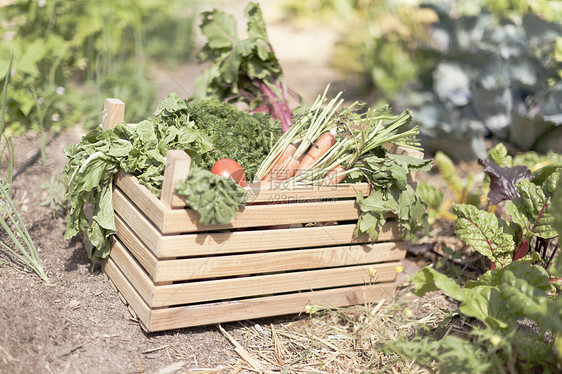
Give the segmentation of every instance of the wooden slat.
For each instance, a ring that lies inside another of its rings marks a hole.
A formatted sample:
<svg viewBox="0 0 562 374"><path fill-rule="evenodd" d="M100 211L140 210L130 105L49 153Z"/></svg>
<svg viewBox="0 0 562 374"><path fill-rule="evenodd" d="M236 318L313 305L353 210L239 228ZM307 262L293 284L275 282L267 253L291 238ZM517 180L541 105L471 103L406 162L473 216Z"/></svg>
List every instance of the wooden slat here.
<svg viewBox="0 0 562 374"><path fill-rule="evenodd" d="M266 230L261 230L208 233L197 233L178 235L161 235L158 229L117 189L114 193L114 204L119 216L124 215L124 219L116 220L118 231L122 222L126 221L129 226L141 239L157 258L177 257L244 252L248 250L248 243L252 244L252 250L258 251L317 246L372 242L366 234L354 238L355 224L349 224L330 226ZM396 240L399 236L397 224L389 221L382 229L379 235L378 241Z"/></svg>
<svg viewBox="0 0 562 374"><path fill-rule="evenodd" d="M277 186L266 187L254 185L249 185L245 188L247 192L247 204L264 203L298 202L313 201L317 201L321 199L331 199L354 198L360 190L366 197L370 192L370 187L367 183L343 184L344 183L331 186L308 186L294 187L281 185ZM182 208L186 207L185 200L177 194L173 195L171 208Z"/></svg>
<svg viewBox="0 0 562 374"><path fill-rule="evenodd" d="M225 225L211 225L207 226L199 224L197 213L190 209L166 209L160 201L134 178L123 173L117 173L116 184L120 187L114 191L113 201L115 211L123 216L127 216L126 221L142 219L131 207L133 202L163 234L172 234L238 228L257 227L268 225L279 225L295 223L320 222L358 219L359 211L354 200L285 204L259 205L252 205L244 207L232 223Z"/></svg>
<svg viewBox="0 0 562 374"><path fill-rule="evenodd" d="M127 224L130 228L122 228L124 220L120 218L116 220L117 230L133 230L157 258L181 257L205 255L220 253L225 254L229 253L248 252L248 243L250 242L253 250L258 251L292 248L372 242L368 235L354 236L355 224L348 224L329 226L282 229L275 229L208 233L197 233L177 235L162 235L150 222L147 217L136 208L133 204L129 204L126 209L118 208L119 212L125 215ZM381 230L378 241L386 241L395 240L399 236L397 223L389 222ZM122 204L126 199L117 198L116 204Z"/></svg>
<svg viewBox="0 0 562 374"><path fill-rule="evenodd" d="M145 326L149 326L152 312L148 306L119 268L111 258L109 258L103 262L103 269L105 272L121 293L142 322Z"/></svg>
<svg viewBox="0 0 562 374"><path fill-rule="evenodd" d="M282 229L274 229L243 231L223 232L204 234L165 235L161 237L159 245L151 248L156 256L160 258L193 256L247 252L249 243L253 251L259 251L308 247L365 243L374 242L366 235L354 236L356 224L343 224L339 225ZM395 222L388 222L381 230L378 241L386 241L395 240L399 237L398 227Z"/></svg>
<svg viewBox="0 0 562 374"><path fill-rule="evenodd" d="M396 275L396 267L400 262L369 264L326 269L294 272L245 277L211 280L168 285L154 285L145 272L119 240L113 240L111 257L147 304L151 307L155 307L213 301L296 291L355 285L393 281ZM376 278L372 279L369 273L370 266L378 271Z"/></svg>
<svg viewBox="0 0 562 374"><path fill-rule="evenodd" d="M160 260L155 264L156 270L151 274L154 282L178 281L252 274L269 273L302 269L307 269L342 266L398 260L404 258L406 247L405 243L395 242L318 248L300 250L282 251L198 258L170 260Z"/></svg>
<svg viewBox="0 0 562 374"><path fill-rule="evenodd" d="M230 301L199 305L195 305L157 309L152 312L150 322L147 326L150 331L158 331L203 325L289 314L302 313L308 303L322 307L339 307L369 303L375 303L381 299L392 299L394 292L394 282L360 286L333 289L256 298L234 301Z"/></svg>
<svg viewBox="0 0 562 374"><path fill-rule="evenodd" d="M344 220L356 220L359 216L359 210L354 200L341 200L343 201L286 204L256 205L245 206L238 214L237 218L228 225L213 225L205 226L198 223L198 213L190 209L167 210L164 215L164 224L159 228L162 233L167 234L226 229L254 227L262 227L268 225L280 225L296 223L322 222Z"/></svg>
<svg viewBox="0 0 562 374"><path fill-rule="evenodd" d="M281 271L350 265L373 262L390 261L401 259L405 256L406 243L400 242L374 243L292 250L288 251L260 252L256 253L168 260L164 259L158 259L152 252L117 214L116 221L118 228L117 236L135 257L151 277L154 282L181 281L185 280ZM219 247L215 254L223 254Z"/></svg>
<svg viewBox="0 0 562 374"><path fill-rule="evenodd" d="M105 261L104 270L120 291L148 331L158 331L203 325L305 312L306 305L310 304L322 307L339 307L369 303L375 303L382 298L390 299L394 296L395 283L391 282L362 286L358 286L288 294L206 304L174 307L158 309L151 309L145 302L113 260L110 258Z"/></svg>
<svg viewBox="0 0 562 374"><path fill-rule="evenodd" d="M155 287L152 302L155 307L162 306L195 303L221 300L298 291L303 291L355 285L369 284L369 266L377 270L377 282L383 282L394 281L396 274L396 267L400 261L381 264L369 264L337 268L284 273L258 276L233 278L159 286Z"/></svg>
<svg viewBox="0 0 562 374"><path fill-rule="evenodd" d="M117 230L116 236L134 256L148 274L152 277L156 274L157 270L158 259L157 259L149 248L125 222L125 220L116 213L115 219Z"/></svg>

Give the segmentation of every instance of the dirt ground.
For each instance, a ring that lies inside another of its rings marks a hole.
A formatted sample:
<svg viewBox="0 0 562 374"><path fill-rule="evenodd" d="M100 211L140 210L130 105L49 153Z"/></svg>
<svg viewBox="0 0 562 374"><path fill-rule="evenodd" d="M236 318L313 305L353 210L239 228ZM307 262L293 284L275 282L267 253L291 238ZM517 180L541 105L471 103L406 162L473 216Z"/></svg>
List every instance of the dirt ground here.
<svg viewBox="0 0 562 374"><path fill-rule="evenodd" d="M40 204L47 192L41 185L59 174L67 160L62 152L62 148L79 140L82 133L79 129L65 131L50 142L45 163L40 160L25 169L14 181L15 201L37 247L52 284L47 285L4 253L0 255L0 373L165 373L188 372L211 373L230 372L239 356L217 325L150 334L144 333L101 271L90 272L90 264L82 244L77 238L67 241L62 239L67 217L63 214L53 215L52 210ZM330 56L324 52L334 39L329 33L321 40L303 30L283 28L280 24L268 25L271 39L285 69L289 86L302 93L306 100L312 101L330 80L340 81L327 62ZM196 65L184 65L171 70L161 69L154 72L154 78L160 85L159 96L163 97L170 92L192 92L193 80L200 70ZM36 153L39 148L38 135L30 133L15 140L16 146L16 171L21 169ZM236 338L241 338L247 326L276 325L288 322L304 323L306 317L290 316L257 321L225 324L224 328ZM6 242L5 233L0 232L0 238Z"/></svg>

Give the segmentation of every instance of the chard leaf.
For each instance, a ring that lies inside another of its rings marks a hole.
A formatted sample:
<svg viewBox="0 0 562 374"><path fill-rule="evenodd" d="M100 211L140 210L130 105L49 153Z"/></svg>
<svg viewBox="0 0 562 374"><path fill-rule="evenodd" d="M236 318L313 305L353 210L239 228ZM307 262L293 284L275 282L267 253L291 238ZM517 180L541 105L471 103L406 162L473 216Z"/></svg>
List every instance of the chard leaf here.
<svg viewBox="0 0 562 374"><path fill-rule="evenodd" d="M480 286L472 288L464 288L452 279L442 274L431 268L426 267L414 275L412 279L414 286L414 293L420 297L424 295L428 292L440 290L461 303L459 308L461 312L471 317L477 318L489 326L495 328L504 328L508 326L502 319L506 317L506 311L502 307L498 301L498 293L497 289L489 286Z"/></svg>
<svg viewBox="0 0 562 374"><path fill-rule="evenodd" d="M513 272L506 272L503 276L499 289L501 293L501 298L505 300L509 306L518 315L533 319L539 326L543 332L550 331L561 337L562 335L562 299L558 298L553 300L549 298L544 290L536 287L529 283L527 279L518 277ZM548 283L548 276L545 271L544 280Z"/></svg>
<svg viewBox="0 0 562 374"><path fill-rule="evenodd" d="M522 180L517 186L521 196L509 202L506 206L507 213L512 217L513 221L521 227L526 237L535 236L547 239L558 235L552 226L554 219L551 210L551 203L550 196L545 194L542 188L526 180Z"/></svg>
<svg viewBox="0 0 562 374"><path fill-rule="evenodd" d="M464 242L472 247L481 254L489 259L498 266L502 267L508 264L511 260L515 247L515 243L513 237L513 233L505 221L497 217L493 214L479 209L473 205L461 204L453 204L453 211L458 217L456 224L457 236Z"/></svg>
<svg viewBox="0 0 562 374"><path fill-rule="evenodd" d="M484 170L489 176L491 181L490 188L488 195L488 201L492 204L496 205L503 200L511 200L520 196L519 192L516 186L518 182L524 179L532 180L533 178L532 172L524 166L516 166L511 168L498 166L493 160L480 160L480 163L484 166Z"/></svg>
<svg viewBox="0 0 562 374"><path fill-rule="evenodd" d="M505 272L510 272L517 278L525 279L532 286L545 291L551 288L548 279L548 275L546 271L543 267L534 265L524 261L514 261L502 269L498 269L491 271L489 271L481 276L475 281L468 281L465 286L468 288L473 288L479 286L490 286L495 287L501 284Z"/></svg>

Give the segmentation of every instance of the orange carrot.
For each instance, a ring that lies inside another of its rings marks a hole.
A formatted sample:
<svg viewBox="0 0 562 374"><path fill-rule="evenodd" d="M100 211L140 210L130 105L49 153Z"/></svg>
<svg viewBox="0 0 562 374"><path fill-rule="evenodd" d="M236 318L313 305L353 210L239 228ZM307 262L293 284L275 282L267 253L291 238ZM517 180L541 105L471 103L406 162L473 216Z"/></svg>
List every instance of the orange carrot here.
<svg viewBox="0 0 562 374"><path fill-rule="evenodd" d="M340 182L345 178L346 174L345 175L345 170L341 165L337 165L337 166L330 170L325 176L323 181L320 185L332 185L336 184Z"/></svg>
<svg viewBox="0 0 562 374"><path fill-rule="evenodd" d="M280 177L284 176L284 171L290 163L294 164L294 160L293 155L295 154L297 147L293 144L289 144L286 149L282 152L280 156L273 165L267 174L262 179L262 181L267 181L273 179L281 179Z"/></svg>
<svg viewBox="0 0 562 374"><path fill-rule="evenodd" d="M308 169L332 147L336 142L335 137L329 132L325 132L313 143L308 151L298 166L298 173Z"/></svg>

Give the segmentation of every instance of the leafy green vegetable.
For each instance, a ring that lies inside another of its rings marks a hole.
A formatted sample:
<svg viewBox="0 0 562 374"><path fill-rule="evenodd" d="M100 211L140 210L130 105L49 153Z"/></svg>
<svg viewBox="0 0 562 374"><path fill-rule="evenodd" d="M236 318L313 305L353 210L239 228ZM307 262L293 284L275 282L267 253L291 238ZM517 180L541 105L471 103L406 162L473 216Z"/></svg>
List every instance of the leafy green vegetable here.
<svg viewBox="0 0 562 374"><path fill-rule="evenodd" d="M488 194L488 201L492 204L496 205L504 200L511 200L521 196L515 185L524 179L532 180L534 177L529 169L525 166L501 167L491 160L481 160L480 163L484 166L484 170L488 175L490 179L490 190Z"/></svg>
<svg viewBox="0 0 562 374"><path fill-rule="evenodd" d="M227 224L235 219L240 208L246 204L246 191L232 179L213 174L209 171L196 167L192 167L187 179L177 184L176 189L177 193L183 196L190 207L199 213L200 219L200 223L204 225L223 224Z"/></svg>
<svg viewBox="0 0 562 374"><path fill-rule="evenodd" d="M407 182L407 173L426 171L431 168L432 161L417 159L409 156L386 153L384 158L373 156L363 160L368 163L369 168L361 169L368 181L374 185L373 192L369 197L363 197L360 192L357 196L357 203L362 213L357 223L356 234L368 233L373 240L377 239L379 231L391 214L395 216L405 238L412 238L416 232L429 234L429 226L427 208L427 204L419 198L416 192Z"/></svg>
<svg viewBox="0 0 562 374"><path fill-rule="evenodd" d="M527 238L534 236L548 239L557 236L557 234L552 227L553 218L551 212L551 203L549 194L546 194L541 187L533 184L527 180L523 180L517 186L519 191L521 191L521 196L508 202L506 206L507 213L512 217L513 221L519 225L523 231L523 235Z"/></svg>
<svg viewBox="0 0 562 374"><path fill-rule="evenodd" d="M474 206L466 204L453 204L453 210L458 218L456 224L458 237L467 244L471 246L482 255L490 259L493 264L503 267L510 262L515 248L515 243L513 237L513 231L504 220L495 216L494 214L481 210Z"/></svg>
<svg viewBox="0 0 562 374"><path fill-rule="evenodd" d="M248 3L245 9L245 15L248 19L248 38L240 40L237 35L236 22L234 17L219 10L201 13L201 31L208 41L199 54L200 62L210 62L211 64L196 81L196 96L200 98L226 100L230 102L244 102L249 105L251 110L267 112L280 121L284 133L291 125L291 110L289 106L289 94L296 95L287 88L283 78L282 70L278 60L268 40L266 29L259 5L255 3Z"/></svg>
<svg viewBox="0 0 562 374"><path fill-rule="evenodd" d="M502 357L498 364L505 365L505 361L527 361L553 368L562 356L562 316L561 312L562 300L559 296L552 298L547 293L550 287L547 273L544 268L518 260L501 269L494 270L483 275L477 281L468 283L464 288L453 280L431 268L425 268L413 277L416 295L421 296L432 291L441 290L456 300L460 302L459 311L468 316L476 318L485 324L486 328L475 328L470 334L496 336L492 345L497 346L503 342L509 344L502 349L509 349L515 357ZM517 323L525 318L535 322L541 330L541 335L521 332ZM536 355L540 353L547 353L556 347L558 358ZM551 332L555 337L552 342L546 342L541 338L545 332ZM449 345L440 343L433 343L437 349L443 349ZM509 339L515 334L519 336L517 340ZM482 341L478 341L477 346L487 345Z"/></svg>

